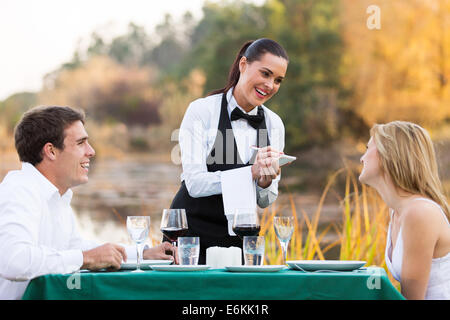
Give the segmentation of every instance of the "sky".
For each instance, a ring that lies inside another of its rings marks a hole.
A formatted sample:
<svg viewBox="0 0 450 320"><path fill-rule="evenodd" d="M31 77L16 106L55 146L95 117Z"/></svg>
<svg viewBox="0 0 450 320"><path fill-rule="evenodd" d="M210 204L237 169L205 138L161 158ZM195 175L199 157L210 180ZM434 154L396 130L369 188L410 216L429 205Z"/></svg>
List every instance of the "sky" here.
<svg viewBox="0 0 450 320"><path fill-rule="evenodd" d="M63 63L71 60L80 40L88 40L93 31L100 30L111 30L112 36L124 34L129 21L145 27L147 33L152 33L156 25L162 22L166 13L170 13L175 21L179 21L180 17L188 10L192 13L195 19L200 19L202 15L202 5L204 0L74 0L0 0L0 101L5 99L13 93L24 91L37 91L41 89L43 76L56 69Z"/></svg>

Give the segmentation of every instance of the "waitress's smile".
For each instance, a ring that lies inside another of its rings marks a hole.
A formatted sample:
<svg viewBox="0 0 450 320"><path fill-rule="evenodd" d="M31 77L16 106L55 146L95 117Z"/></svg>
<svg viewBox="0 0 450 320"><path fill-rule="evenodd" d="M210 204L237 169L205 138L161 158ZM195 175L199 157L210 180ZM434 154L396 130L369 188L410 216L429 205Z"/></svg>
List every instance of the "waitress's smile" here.
<svg viewBox="0 0 450 320"><path fill-rule="evenodd" d="M257 91L257 96L262 99L263 99L267 96L267 92L264 91L260 89L256 88L255 89L256 93Z"/></svg>
<svg viewBox="0 0 450 320"><path fill-rule="evenodd" d="M256 95L257 99L263 101L258 104L264 104L262 103L266 101L274 94L270 94L271 90L266 90L258 88L255 88Z"/></svg>

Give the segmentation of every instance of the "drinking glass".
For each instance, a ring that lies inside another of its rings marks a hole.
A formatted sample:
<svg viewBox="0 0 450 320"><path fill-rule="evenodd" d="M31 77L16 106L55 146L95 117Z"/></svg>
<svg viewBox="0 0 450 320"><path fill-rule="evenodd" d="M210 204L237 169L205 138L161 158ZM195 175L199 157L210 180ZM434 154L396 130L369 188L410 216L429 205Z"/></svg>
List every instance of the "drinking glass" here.
<svg viewBox="0 0 450 320"><path fill-rule="evenodd" d="M294 229L294 218L291 216L275 216L273 222L274 227L276 235L280 243L282 249L283 255L283 263L286 264L287 252L288 245L293 233Z"/></svg>
<svg viewBox="0 0 450 320"><path fill-rule="evenodd" d="M160 229L164 236L171 242L174 247L176 247L178 237L185 235L188 230L188 224L185 209L164 209L163 212Z"/></svg>
<svg viewBox="0 0 450 320"><path fill-rule="evenodd" d="M143 272L140 268L141 259L142 245L145 240L148 236L150 224L150 216L127 216L127 229L130 236L132 240L136 243L137 259L137 268L132 272Z"/></svg>
<svg viewBox="0 0 450 320"><path fill-rule="evenodd" d="M259 266L263 265L265 246L265 240L264 236L243 236L243 248L245 265Z"/></svg>
<svg viewBox="0 0 450 320"><path fill-rule="evenodd" d="M260 231L260 224L256 208L241 208L236 210L233 219L233 232L237 235L242 239L246 236L258 236Z"/></svg>
<svg viewBox="0 0 450 320"><path fill-rule="evenodd" d="M200 251L200 242L199 237L178 237L178 249L179 265L197 265L199 257Z"/></svg>

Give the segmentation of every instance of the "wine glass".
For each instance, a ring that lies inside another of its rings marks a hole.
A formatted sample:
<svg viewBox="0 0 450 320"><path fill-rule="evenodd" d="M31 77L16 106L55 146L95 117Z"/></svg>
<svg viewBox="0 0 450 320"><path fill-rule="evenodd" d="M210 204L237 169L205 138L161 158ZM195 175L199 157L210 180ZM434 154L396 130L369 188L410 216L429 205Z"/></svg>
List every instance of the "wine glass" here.
<svg viewBox="0 0 450 320"><path fill-rule="evenodd" d="M275 216L273 222L274 227L277 238L279 239L283 254L283 261L286 265L287 251L288 245L293 233L294 229L294 218L291 216Z"/></svg>
<svg viewBox="0 0 450 320"><path fill-rule="evenodd" d="M160 229L164 236L171 242L175 248L178 237L184 236L188 230L188 224L185 209L164 209L163 212Z"/></svg>
<svg viewBox="0 0 450 320"><path fill-rule="evenodd" d="M240 208L235 210L233 221L233 226L232 228L234 233L240 237L242 240L244 236L258 236L260 231L260 224L256 208Z"/></svg>
<svg viewBox="0 0 450 320"><path fill-rule="evenodd" d="M150 216L127 216L127 229L130 236L132 240L136 243L137 257L137 268L132 272L144 272L140 269L141 257L141 251L142 251L141 247L143 243L148 236L150 223Z"/></svg>

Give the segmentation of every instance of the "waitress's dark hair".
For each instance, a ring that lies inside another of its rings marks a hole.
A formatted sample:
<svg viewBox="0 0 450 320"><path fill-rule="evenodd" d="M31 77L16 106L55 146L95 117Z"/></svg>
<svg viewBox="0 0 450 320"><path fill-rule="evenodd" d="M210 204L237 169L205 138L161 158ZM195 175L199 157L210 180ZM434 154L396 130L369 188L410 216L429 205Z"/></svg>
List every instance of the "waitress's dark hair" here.
<svg viewBox="0 0 450 320"><path fill-rule="evenodd" d="M224 93L237 84L240 76L239 65L240 60L244 55L249 63L255 61L260 60L261 56L267 52L279 57L281 57L289 61L288 55L282 46L273 40L265 38L262 38L254 41L248 41L242 46L237 55L230 69L226 86L223 88L215 90L209 93L208 96L220 93Z"/></svg>

